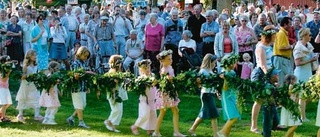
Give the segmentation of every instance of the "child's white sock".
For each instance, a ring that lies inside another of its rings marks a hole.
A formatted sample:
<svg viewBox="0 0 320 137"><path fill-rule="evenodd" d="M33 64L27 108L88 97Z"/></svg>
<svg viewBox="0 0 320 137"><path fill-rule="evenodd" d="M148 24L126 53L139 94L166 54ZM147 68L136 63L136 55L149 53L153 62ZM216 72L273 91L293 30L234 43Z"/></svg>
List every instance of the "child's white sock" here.
<svg viewBox="0 0 320 137"><path fill-rule="evenodd" d="M40 108L35 108L34 118L35 117L41 116L40 115Z"/></svg>
<svg viewBox="0 0 320 137"><path fill-rule="evenodd" d="M22 116L23 116L23 109L19 109L19 114L17 115Z"/></svg>

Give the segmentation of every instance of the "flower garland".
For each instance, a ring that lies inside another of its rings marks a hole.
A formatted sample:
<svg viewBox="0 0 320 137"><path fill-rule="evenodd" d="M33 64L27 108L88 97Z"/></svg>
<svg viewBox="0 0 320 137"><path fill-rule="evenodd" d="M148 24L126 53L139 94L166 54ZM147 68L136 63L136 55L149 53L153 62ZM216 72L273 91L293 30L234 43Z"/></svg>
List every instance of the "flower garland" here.
<svg viewBox="0 0 320 137"><path fill-rule="evenodd" d="M37 89L37 90L42 91L42 90L46 90L46 92L50 92L49 91L52 87L52 86L56 85L59 80L61 76L61 75L62 74L57 72L51 75L47 75L42 71L37 73L31 74L30 75L26 77L26 81L31 82L33 82L35 85Z"/></svg>

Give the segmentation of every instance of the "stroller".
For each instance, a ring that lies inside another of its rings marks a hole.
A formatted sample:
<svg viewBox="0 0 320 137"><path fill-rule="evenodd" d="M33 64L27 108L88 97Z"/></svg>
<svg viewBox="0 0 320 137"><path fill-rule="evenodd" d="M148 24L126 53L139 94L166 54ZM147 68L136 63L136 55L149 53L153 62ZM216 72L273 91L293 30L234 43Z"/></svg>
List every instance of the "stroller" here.
<svg viewBox="0 0 320 137"><path fill-rule="evenodd" d="M100 74L103 74L109 71L110 67L109 66L108 60L109 62L110 55L103 56L98 52L97 52L95 60L96 64L95 62L96 65L94 66L96 66L95 71L96 72Z"/></svg>
<svg viewBox="0 0 320 137"><path fill-rule="evenodd" d="M185 47L179 47L180 52L182 53L182 57L179 62L177 69L177 72L180 73L180 72L194 69L198 69L200 66L202 62L202 60L201 56L194 52L195 51L191 48Z"/></svg>

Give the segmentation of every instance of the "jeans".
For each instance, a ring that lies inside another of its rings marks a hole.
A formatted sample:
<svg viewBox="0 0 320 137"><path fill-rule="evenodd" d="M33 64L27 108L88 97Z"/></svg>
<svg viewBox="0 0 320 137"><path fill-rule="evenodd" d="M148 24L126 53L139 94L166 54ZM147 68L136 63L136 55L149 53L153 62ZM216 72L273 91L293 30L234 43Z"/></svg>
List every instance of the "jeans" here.
<svg viewBox="0 0 320 137"><path fill-rule="evenodd" d="M277 112L276 107L275 105L270 105L268 106L264 105L262 106L263 112L263 137L271 137L271 131L272 129L276 129L279 123L279 117Z"/></svg>

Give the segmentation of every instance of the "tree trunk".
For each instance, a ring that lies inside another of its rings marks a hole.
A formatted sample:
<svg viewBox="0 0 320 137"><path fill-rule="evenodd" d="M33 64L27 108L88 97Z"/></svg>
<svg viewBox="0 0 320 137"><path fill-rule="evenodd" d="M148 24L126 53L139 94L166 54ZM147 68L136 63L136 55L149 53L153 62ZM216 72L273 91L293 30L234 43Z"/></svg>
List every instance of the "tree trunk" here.
<svg viewBox="0 0 320 137"><path fill-rule="evenodd" d="M221 11L225 8L229 9L230 12L232 8L232 4L233 0L217 0L217 9L216 9L220 14L221 12Z"/></svg>

